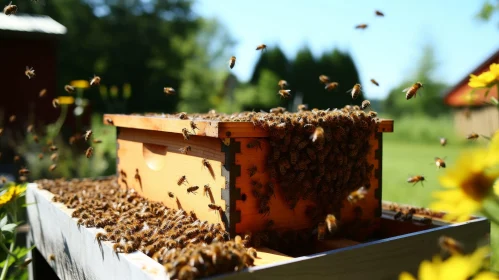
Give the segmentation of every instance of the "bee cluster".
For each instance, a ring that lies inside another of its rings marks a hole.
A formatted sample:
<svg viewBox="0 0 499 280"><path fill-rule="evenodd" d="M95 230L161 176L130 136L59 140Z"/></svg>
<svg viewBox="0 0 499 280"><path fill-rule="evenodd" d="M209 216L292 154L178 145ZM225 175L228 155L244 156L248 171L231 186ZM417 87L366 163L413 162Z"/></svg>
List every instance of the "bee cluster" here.
<svg viewBox="0 0 499 280"><path fill-rule="evenodd" d="M213 224L197 219L195 213L187 213L183 210L171 210L159 202L152 202L140 196L132 189L121 189L115 177L97 180L85 179L74 179L67 181L61 179L36 181L41 188L49 191L54 194L53 201L65 204L67 208L74 209L72 217L78 219L77 224L87 227L103 228L106 232L99 232L96 237L100 247L102 241L111 241L116 253L131 253L138 250L162 264L173 279L191 279L240 270L253 265L256 253L254 249L245 247L250 244L248 239L243 242L239 236L239 242L229 241L229 235L219 223Z"/></svg>
<svg viewBox="0 0 499 280"><path fill-rule="evenodd" d="M256 127L262 128L269 132L269 141L271 148L266 167L273 181L279 184L282 193L290 209L294 209L300 199L311 200L317 205L314 209L309 209L309 216L315 221L322 220L327 214L336 212L345 198L353 191L363 186L367 190L370 186L370 177L374 167L367 159L367 155L370 149L369 138L377 129L379 122L376 111L365 112L361 107L348 105L342 109L326 110L306 110L306 106L300 105L297 112L288 112L282 107L271 109L270 113L264 112L245 112L228 115L217 113L213 110L206 114L195 114L189 115L182 113L175 115L161 115L170 118L196 119L211 120L225 122L251 122ZM273 182L265 183L265 188L261 188L261 183L253 182L253 189L264 189L268 195L254 195L258 198L266 198L258 205L260 214L267 214L270 210L268 197L274 193ZM248 148L259 147L258 138L254 142L248 143Z"/></svg>
<svg viewBox="0 0 499 280"><path fill-rule="evenodd" d="M439 212L435 212L427 208L421 207L416 207L402 206L395 203L386 203L384 201L381 208L395 212L394 217L395 220L410 221L414 219L413 215L425 216L423 219L431 221L432 218L436 218L440 219L443 218L444 214Z"/></svg>

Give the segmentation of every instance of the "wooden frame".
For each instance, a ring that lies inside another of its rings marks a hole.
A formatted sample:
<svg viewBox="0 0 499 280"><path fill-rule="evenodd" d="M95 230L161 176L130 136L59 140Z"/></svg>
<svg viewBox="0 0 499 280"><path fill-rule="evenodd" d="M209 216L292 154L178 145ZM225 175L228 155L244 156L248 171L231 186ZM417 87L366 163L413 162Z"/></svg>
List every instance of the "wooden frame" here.
<svg viewBox="0 0 499 280"><path fill-rule="evenodd" d="M320 246L319 253L313 255L293 258L265 248L259 248L259 258L256 262L257 266L242 272L218 276L225 279L286 279L290 277L312 277L314 279L396 279L401 270L415 274L421 261L439 253L437 241L441 235L452 236L464 244L466 252L472 252L478 244L490 231L489 221L481 217L464 223L437 226L433 225L415 225L418 231L406 225L413 223L395 221L388 214L383 216L381 226L387 232L395 231L408 233L361 244L357 242L346 240L329 240L327 246ZM62 279L106 279L138 280L145 279L168 279L162 266L140 252L115 255L110 242L103 242L100 248L95 240L95 234L103 229L78 227L75 219L71 217L71 210L60 203L51 202L53 194L45 190L39 189L36 184L29 184L26 196L26 203L36 203L27 207L31 230L27 243L37 245L37 250L30 254L35 257L30 274L30 280L45 279L47 275L35 275L35 271L44 271L43 267L48 265L37 257L38 252L45 258L53 271ZM54 254L55 260L49 260L49 254Z"/></svg>

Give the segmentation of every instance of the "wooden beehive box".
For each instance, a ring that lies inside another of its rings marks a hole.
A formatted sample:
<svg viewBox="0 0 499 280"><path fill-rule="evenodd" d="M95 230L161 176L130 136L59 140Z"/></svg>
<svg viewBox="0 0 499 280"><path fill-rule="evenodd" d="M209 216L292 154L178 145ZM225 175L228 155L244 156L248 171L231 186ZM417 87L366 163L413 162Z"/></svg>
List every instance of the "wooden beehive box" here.
<svg viewBox="0 0 499 280"><path fill-rule="evenodd" d="M290 230L309 229L315 226L306 216L306 210L312 203L307 200L299 200L294 209L290 209L284 200L277 184L274 196L270 197L270 213L263 215L258 212L258 202L251 192L251 180L257 180L262 183L269 182L269 175L265 167L270 148L268 131L254 126L251 122L227 122L197 119L192 119L198 128L188 141L183 139L182 128L190 128L191 119L185 120L155 116L125 115L105 114L104 124L117 126L117 172L120 177L120 183L123 188L133 188L143 196L155 201L160 201L172 208L181 208L187 211L194 211L199 219L222 223L231 235L262 231L270 219L274 222L274 229ZM379 228L381 214L382 132L393 132L393 120L380 120L377 132L372 134L369 140L370 148L367 161L375 167L370 177L370 187L364 202L354 207L345 199L336 214L343 225L349 238L363 240ZM202 163L203 158L209 160L214 172L213 177ZM262 149L248 148L248 144L257 138ZM247 171L254 164L257 168L257 173L251 178ZM222 207L222 211L213 211L207 206L211 203ZM191 151L183 155L179 150L187 145L191 146ZM186 192L189 186L199 186L197 193ZM187 183L179 186L177 182L181 176L186 176ZM202 187L209 183L211 193L205 194Z"/></svg>

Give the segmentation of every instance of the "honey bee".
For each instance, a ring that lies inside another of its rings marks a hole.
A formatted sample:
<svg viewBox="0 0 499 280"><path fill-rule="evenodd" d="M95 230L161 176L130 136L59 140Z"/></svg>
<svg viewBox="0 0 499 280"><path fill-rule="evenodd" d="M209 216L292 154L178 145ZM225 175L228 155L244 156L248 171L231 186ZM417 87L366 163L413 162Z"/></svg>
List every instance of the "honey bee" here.
<svg viewBox="0 0 499 280"><path fill-rule="evenodd" d="M85 154L87 158L90 158L92 156L93 152L94 149L91 147L90 147L86 150Z"/></svg>
<svg viewBox="0 0 499 280"><path fill-rule="evenodd" d="M49 168L50 173L51 172L55 170L57 166L56 164L52 164Z"/></svg>
<svg viewBox="0 0 499 280"><path fill-rule="evenodd" d="M13 161L16 162L20 161L20 157L21 156L17 155L15 157L14 155Z"/></svg>
<svg viewBox="0 0 499 280"><path fill-rule="evenodd" d="M113 120L109 118L107 118L106 121L108 124L113 124Z"/></svg>
<svg viewBox="0 0 499 280"><path fill-rule="evenodd" d="M44 157L43 153L39 153L41 154L38 154L38 157L41 161Z"/></svg>
<svg viewBox="0 0 499 280"><path fill-rule="evenodd" d="M7 178L3 176L0 177L0 181L3 185L4 184L7 182Z"/></svg>
<svg viewBox="0 0 499 280"><path fill-rule="evenodd" d="M333 82L326 84L325 88L327 91L331 91L337 88L339 84L336 82Z"/></svg>
<svg viewBox="0 0 499 280"><path fill-rule="evenodd" d="M371 104L369 100L364 100L361 105L361 109L364 110L369 107L371 106Z"/></svg>
<svg viewBox="0 0 499 280"><path fill-rule="evenodd" d="M195 133L195 129L198 129L199 131L199 129L195 123L193 122L195 121L190 121L190 125L192 130L193 130L193 133Z"/></svg>
<svg viewBox="0 0 499 280"><path fill-rule="evenodd" d="M34 128L33 124L29 124L31 125L28 125L27 129L27 133L31 133L33 130L33 126Z"/></svg>
<svg viewBox="0 0 499 280"><path fill-rule="evenodd" d="M436 157L435 158L435 163L437 167L437 169L444 168L446 168L446 164L444 160L442 158Z"/></svg>
<svg viewBox="0 0 499 280"><path fill-rule="evenodd" d="M8 15L9 16L13 14L16 14L18 9L16 5L12 5L12 1L7 5L5 6L3 11L5 15Z"/></svg>
<svg viewBox="0 0 499 280"><path fill-rule="evenodd" d="M479 138L479 135L475 133L472 133L468 135L467 138L467 139L471 140L475 140Z"/></svg>
<svg viewBox="0 0 499 280"><path fill-rule="evenodd" d="M52 160L50 161L54 161L57 160L58 156L58 154L57 153L53 153L50 158Z"/></svg>
<svg viewBox="0 0 499 280"><path fill-rule="evenodd" d="M46 94L47 90L46 89L42 89L39 93L39 97L44 97Z"/></svg>
<svg viewBox="0 0 499 280"><path fill-rule="evenodd" d="M358 24L360 25L356 25L355 28L358 29L365 29L369 26L366 24Z"/></svg>
<svg viewBox="0 0 499 280"><path fill-rule="evenodd" d="M172 95L176 93L177 92L173 89L175 88L169 87L164 87L164 93L167 95Z"/></svg>
<svg viewBox="0 0 499 280"><path fill-rule="evenodd" d="M205 196L210 197L211 188L210 187L207 183L206 185L204 185L203 195Z"/></svg>
<svg viewBox="0 0 499 280"><path fill-rule="evenodd" d="M88 140L92 135L93 131L92 133L92 130L87 130L84 135L84 137L85 141L89 141Z"/></svg>
<svg viewBox="0 0 499 280"><path fill-rule="evenodd" d="M357 83L357 84L354 85L352 89L348 90L347 93L351 92L352 99L355 99L360 95L361 91L361 85Z"/></svg>
<svg viewBox="0 0 499 280"><path fill-rule="evenodd" d="M262 50L262 53L265 49L266 51L267 46L264 44L262 44L258 46L257 45L256 50Z"/></svg>
<svg viewBox="0 0 499 280"><path fill-rule="evenodd" d="M19 269L24 269L32 262L32 258L28 257L29 258L26 258L23 262L19 267L21 268Z"/></svg>
<svg viewBox="0 0 499 280"><path fill-rule="evenodd" d="M186 146L184 147L183 147L179 149L180 153L184 154L188 154L186 153L191 151L191 146Z"/></svg>
<svg viewBox="0 0 499 280"><path fill-rule="evenodd" d="M326 229L327 227L325 223L324 222L320 222L318 225L317 231L318 237L318 239L319 241L324 240L326 233Z"/></svg>
<svg viewBox="0 0 499 280"><path fill-rule="evenodd" d="M288 85L287 81L283 80L281 80L278 82L278 86L282 89L285 89Z"/></svg>
<svg viewBox="0 0 499 280"><path fill-rule="evenodd" d="M197 190L199 189L199 186L192 186L187 188L187 193L190 193L197 194Z"/></svg>
<svg viewBox="0 0 499 280"><path fill-rule="evenodd" d="M49 254L48 256L48 260L51 261L55 261L55 255L53 254Z"/></svg>
<svg viewBox="0 0 499 280"><path fill-rule="evenodd" d="M255 139L253 140L247 144L247 148L251 149L252 148L256 148L262 150L261 144L259 140L257 139Z"/></svg>
<svg viewBox="0 0 499 280"><path fill-rule="evenodd" d="M463 244L450 237L446 236L441 236L438 241L439 245L443 251L447 251L448 252L452 255L461 255L464 253Z"/></svg>
<svg viewBox="0 0 499 280"><path fill-rule="evenodd" d="M290 93L291 90L287 89L288 90L284 89L280 89L282 90L279 90L278 94L282 97L280 98L289 98L291 94Z"/></svg>
<svg viewBox="0 0 499 280"><path fill-rule="evenodd" d="M35 77L35 69L34 71L33 67L26 66L25 75L30 79L34 77ZM16 9L17 11L17 6ZM5 12L5 9L4 10Z"/></svg>
<svg viewBox="0 0 499 280"><path fill-rule="evenodd" d="M19 171L19 175L26 175L30 173L30 171L26 168L21 168Z"/></svg>
<svg viewBox="0 0 499 280"><path fill-rule="evenodd" d="M320 143L324 141L324 129L321 127L317 127L314 132L310 137L310 140L311 138L312 142L316 142L318 139Z"/></svg>
<svg viewBox="0 0 499 280"><path fill-rule="evenodd" d="M414 176L407 179L407 182L410 183L414 183L415 186L419 181L424 187L423 182L425 179L425 177L421 175L416 175L418 176Z"/></svg>
<svg viewBox="0 0 499 280"><path fill-rule="evenodd" d="M234 69L233 68L235 65L236 61L236 57L234 56L232 56L229 61L229 65L230 69Z"/></svg>
<svg viewBox="0 0 499 280"><path fill-rule="evenodd" d="M423 84L420 82L416 82L415 84L410 87L403 90L402 92L406 92L406 100L408 100L412 98L412 97L416 98L417 92L420 88L423 88Z"/></svg>
<svg viewBox="0 0 499 280"><path fill-rule="evenodd" d="M184 175L180 177L177 182L177 186L178 184L179 186L185 183L188 183L185 175Z"/></svg>
<svg viewBox="0 0 499 280"><path fill-rule="evenodd" d="M52 101L52 106L55 108L59 107L60 103L58 99L56 98L55 97Z"/></svg>
<svg viewBox="0 0 499 280"><path fill-rule="evenodd" d="M1 128L0 129L0 137L3 133L3 130L5 129Z"/></svg>
<svg viewBox="0 0 499 280"><path fill-rule="evenodd" d="M384 15L381 11L377 10L376 9L375 14L378 16L384 17Z"/></svg>
<svg viewBox="0 0 499 280"><path fill-rule="evenodd" d="M211 203L207 205L209 206L208 207L213 210L220 211L222 210L222 207Z"/></svg>
<svg viewBox="0 0 499 280"><path fill-rule="evenodd" d="M445 146L447 143L447 139L442 137L441 139L440 137L440 142L441 146Z"/></svg>
<svg viewBox="0 0 499 280"><path fill-rule="evenodd" d="M93 139L92 142L96 144L102 143L102 140L98 139Z"/></svg>
<svg viewBox="0 0 499 280"><path fill-rule="evenodd" d="M328 231L331 233L335 232L337 228L337 220L335 216L331 214L328 214L326 217L325 221Z"/></svg>
<svg viewBox="0 0 499 280"><path fill-rule="evenodd" d="M214 178L215 178L215 174L212 166L208 160L204 158L202 161L203 166L207 168L210 173L210 175Z"/></svg>
<svg viewBox="0 0 499 280"><path fill-rule="evenodd" d="M299 112L306 111L308 107L306 104L299 104L297 107L297 109Z"/></svg>
<svg viewBox="0 0 499 280"><path fill-rule="evenodd" d="M330 83L330 78L328 76L324 75L320 75L319 78L320 82L324 83L322 84L326 84Z"/></svg>
<svg viewBox="0 0 499 280"><path fill-rule="evenodd" d="M360 200L364 199L368 192L368 190L364 187L360 187L359 189L352 192L347 198L349 202L353 204L358 202Z"/></svg>
<svg viewBox="0 0 499 280"><path fill-rule="evenodd" d="M379 86L379 83L374 79L369 80L374 84L374 85Z"/></svg>
<svg viewBox="0 0 499 280"><path fill-rule="evenodd" d="M9 122L11 122L11 123L15 121L16 119L16 115L11 115L9 118Z"/></svg>
<svg viewBox="0 0 499 280"><path fill-rule="evenodd" d="M64 88L64 89L66 92L72 94L70 93L74 93L75 89L74 87L69 85L65 85Z"/></svg>
<svg viewBox="0 0 499 280"><path fill-rule="evenodd" d="M100 85L101 79L98 75L97 77L94 73L94 77L90 80L90 86L92 86L96 85L96 86Z"/></svg>
<svg viewBox="0 0 499 280"><path fill-rule="evenodd" d="M25 176L20 176L19 179L22 183L23 182L27 181L27 177Z"/></svg>
<svg viewBox="0 0 499 280"><path fill-rule="evenodd" d="M190 138L191 133L185 128L182 129L182 134L184 138L184 140L189 140Z"/></svg>
<svg viewBox="0 0 499 280"><path fill-rule="evenodd" d="M50 151L57 151L58 150L57 146L53 145L52 145L49 147Z"/></svg>

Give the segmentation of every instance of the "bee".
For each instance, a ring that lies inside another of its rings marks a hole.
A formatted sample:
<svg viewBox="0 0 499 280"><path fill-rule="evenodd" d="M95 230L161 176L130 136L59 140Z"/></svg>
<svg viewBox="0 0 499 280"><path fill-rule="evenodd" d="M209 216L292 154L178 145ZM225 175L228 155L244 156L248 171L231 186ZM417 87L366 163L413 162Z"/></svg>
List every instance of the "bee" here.
<svg viewBox="0 0 499 280"><path fill-rule="evenodd" d="M251 149L252 148L256 148L262 150L261 144L259 140L257 139L255 139L253 140L247 144L247 148Z"/></svg>
<svg viewBox="0 0 499 280"><path fill-rule="evenodd" d="M446 251L452 255L462 255L464 252L463 244L450 237L446 236L441 236L438 241L439 245L443 251Z"/></svg>
<svg viewBox="0 0 499 280"><path fill-rule="evenodd" d="M3 185L4 184L7 182L7 178L3 176L0 177L0 181Z"/></svg>
<svg viewBox="0 0 499 280"><path fill-rule="evenodd" d="M176 93L175 89L171 87L164 87L164 93L167 95L172 95Z"/></svg>
<svg viewBox="0 0 499 280"><path fill-rule="evenodd" d="M26 168L21 168L19 171L19 175L26 175L30 173L30 171Z"/></svg>
<svg viewBox="0 0 499 280"><path fill-rule="evenodd" d="M280 89L282 90L279 90L278 94L282 97L280 98L289 98L291 94L290 93L291 90L287 89L288 90L284 89Z"/></svg>
<svg viewBox="0 0 499 280"><path fill-rule="evenodd" d="M65 85L64 88L64 89L66 92L72 94L70 93L74 93L75 89L74 87L69 85Z"/></svg>
<svg viewBox="0 0 499 280"><path fill-rule="evenodd" d="M198 129L199 131L199 129L195 123L193 122L195 121L190 121L190 124L191 128L195 134L195 129Z"/></svg>
<svg viewBox="0 0 499 280"><path fill-rule="evenodd" d="M87 158L90 158L92 156L93 152L94 149L91 147L90 147L86 150L85 154Z"/></svg>
<svg viewBox="0 0 499 280"><path fill-rule="evenodd" d="M447 139L442 137L441 139L440 137L440 142L441 146L445 146L447 143Z"/></svg>
<svg viewBox="0 0 499 280"><path fill-rule="evenodd" d="M233 68L235 65L236 61L236 57L234 56L232 56L229 61L229 65L230 69L234 69Z"/></svg>
<svg viewBox="0 0 499 280"><path fill-rule="evenodd" d="M374 79L369 80L374 84L374 85L379 86L379 83Z"/></svg>
<svg viewBox="0 0 499 280"><path fill-rule="evenodd" d="M283 80L281 80L278 82L278 86L282 89L286 89L284 88L288 86L288 85L287 81Z"/></svg>
<svg viewBox="0 0 499 280"><path fill-rule="evenodd" d="M179 149L180 153L184 154L188 154L186 153L191 151L191 146L186 146L184 147L183 147Z"/></svg>
<svg viewBox="0 0 499 280"><path fill-rule="evenodd" d="M479 135L475 133L472 133L468 135L467 138L467 139L471 140L475 140L479 138Z"/></svg>
<svg viewBox="0 0 499 280"><path fill-rule="evenodd" d="M56 98L55 97L52 101L52 106L55 108L59 107L60 103L58 99Z"/></svg>
<svg viewBox="0 0 499 280"><path fill-rule="evenodd" d="M214 178L215 178L215 174L212 166L208 160L204 158L202 161L203 166L207 168L210 173L210 175Z"/></svg>
<svg viewBox="0 0 499 280"><path fill-rule="evenodd" d="M377 10L375 11L375 15L379 16L384 17L384 15L381 11Z"/></svg>
<svg viewBox="0 0 499 280"><path fill-rule="evenodd" d="M11 122L11 123L15 121L16 119L16 115L11 115L9 118L9 122Z"/></svg>
<svg viewBox="0 0 499 280"><path fill-rule="evenodd" d="M23 182L27 181L27 177L25 176L20 176L19 179L22 183Z"/></svg>
<svg viewBox="0 0 499 280"><path fill-rule="evenodd" d="M318 225L317 231L318 237L318 239L319 241L324 240L326 233L326 229L327 227L325 223L324 222L320 222Z"/></svg>
<svg viewBox="0 0 499 280"><path fill-rule="evenodd" d="M330 78L328 76L324 75L320 75L319 78L320 82L324 83L322 84L326 84L330 83Z"/></svg>
<svg viewBox="0 0 499 280"><path fill-rule="evenodd" d="M33 67L26 66L25 75L30 79L34 77L35 77L35 69L34 71ZM17 11L17 6L16 9ZM5 9L4 10L5 12Z"/></svg>
<svg viewBox="0 0 499 280"><path fill-rule="evenodd" d="M256 174L257 170L257 167L254 165L247 169L248 172L250 177L251 177Z"/></svg>
<svg viewBox="0 0 499 280"><path fill-rule="evenodd" d="M49 168L50 173L51 172L55 170L57 166L56 164L52 164Z"/></svg>
<svg viewBox="0 0 499 280"><path fill-rule="evenodd" d="M33 126L34 128L33 124L29 124L31 125L28 125L27 129L27 133L31 133L33 130Z"/></svg>
<svg viewBox="0 0 499 280"><path fill-rule="evenodd" d="M368 190L364 187L360 187L359 189L352 192L347 198L350 203L356 203L360 200L364 199L368 192Z"/></svg>
<svg viewBox="0 0 499 280"><path fill-rule="evenodd" d="M299 104L297 107L297 108L299 112L306 111L308 107L306 104Z"/></svg>
<svg viewBox="0 0 499 280"><path fill-rule="evenodd" d="M361 109L364 110L371 106L371 104L369 100L364 100L361 105Z"/></svg>
<svg viewBox="0 0 499 280"><path fill-rule="evenodd" d="M358 24L360 25L356 25L355 28L358 29L365 29L369 26L366 24Z"/></svg>
<svg viewBox="0 0 499 280"><path fill-rule="evenodd" d="M196 192L199 188L199 186L192 186L188 188L187 189L187 193L191 193L195 194L198 192Z"/></svg>
<svg viewBox="0 0 499 280"><path fill-rule="evenodd" d="M189 140L190 138L191 133L185 128L182 129L182 134L184 138L184 140Z"/></svg>
<svg viewBox="0 0 499 280"><path fill-rule="evenodd" d="M414 183L415 186L419 181L424 187L423 182L425 179L425 177L421 175L416 175L418 176L414 176L407 179L407 182L410 183Z"/></svg>
<svg viewBox="0 0 499 280"><path fill-rule="evenodd" d="M55 261L55 255L53 254L49 254L48 256L48 260L51 261Z"/></svg>
<svg viewBox="0 0 499 280"><path fill-rule="evenodd" d="M348 90L347 93L350 92L351 92L352 99L355 99L360 95L361 91L361 85L358 83L354 85L352 89Z"/></svg>
<svg viewBox="0 0 499 280"><path fill-rule="evenodd" d="M47 90L46 89L42 89L39 93L39 97L44 97L46 94Z"/></svg>
<svg viewBox="0 0 499 280"><path fill-rule="evenodd" d="M442 158L436 157L435 158L435 163L437 167L437 169L444 168L446 168L446 164L444 160Z"/></svg>
<svg viewBox="0 0 499 280"><path fill-rule="evenodd" d="M420 82L416 82L415 84L410 87L403 90L402 92L406 92L406 100L408 100L412 98L414 96L416 99L417 91L421 88L423 88L423 84Z"/></svg>
<svg viewBox="0 0 499 280"><path fill-rule="evenodd" d="M23 262L19 267L21 268L19 269L24 269L32 262L32 258L28 258L30 257L26 258Z"/></svg>
<svg viewBox="0 0 499 280"><path fill-rule="evenodd" d="M84 137L85 141L89 141L88 140L92 135L93 131L92 133L92 130L87 130L84 135Z"/></svg>
<svg viewBox="0 0 499 280"><path fill-rule="evenodd" d="M213 210L220 211L222 210L222 207L211 203L207 205L209 206L208 207Z"/></svg>
<svg viewBox="0 0 499 280"><path fill-rule="evenodd" d="M168 192L168 194L170 198L174 198L174 196L173 192Z"/></svg>
<svg viewBox="0 0 499 280"><path fill-rule="evenodd" d="M267 46L264 44L262 44L258 46L257 45L256 50L262 50L262 53L265 49L266 51Z"/></svg>
<svg viewBox="0 0 499 280"><path fill-rule="evenodd" d="M20 157L21 156L17 155L15 157L14 155L13 161L16 162L20 161Z"/></svg>
<svg viewBox="0 0 499 280"><path fill-rule="evenodd" d="M57 146L53 145L52 145L49 147L50 151L57 151L58 150Z"/></svg>
<svg viewBox="0 0 499 280"><path fill-rule="evenodd" d="M39 153L41 154L38 154L38 157L41 161L44 157L43 153Z"/></svg>
<svg viewBox="0 0 499 280"><path fill-rule="evenodd" d="M325 223L329 232L332 233L337 230L337 220L335 216L331 214L329 214L326 216Z"/></svg>
<svg viewBox="0 0 499 280"><path fill-rule="evenodd" d="M321 127L317 127L314 132L310 137L310 140L311 138L312 142L317 142L315 141L319 140L319 142L323 142L324 138L324 129Z"/></svg>
<svg viewBox="0 0 499 280"><path fill-rule="evenodd" d="M113 124L113 120L109 118L107 118L106 121L108 124Z"/></svg>
<svg viewBox="0 0 499 280"><path fill-rule="evenodd" d="M102 143L102 140L98 139L93 139L92 142L96 144Z"/></svg>
<svg viewBox="0 0 499 280"><path fill-rule="evenodd" d="M5 15L6 15L10 16L8 15L16 14L18 9L16 5L12 5L12 1L7 5L5 6L3 11Z"/></svg>
<svg viewBox="0 0 499 280"><path fill-rule="evenodd" d="M98 85L96 86L100 85L101 79L98 75L97 77L94 73L94 77L90 80L90 86L91 86Z"/></svg>
<svg viewBox="0 0 499 280"><path fill-rule="evenodd" d="M0 137L3 133L3 130L5 129L1 128L0 129Z"/></svg>
<svg viewBox="0 0 499 280"><path fill-rule="evenodd" d="M184 175L180 177L177 182L177 186L178 184L179 186L185 183L187 183L187 180L185 175Z"/></svg>
<svg viewBox="0 0 499 280"><path fill-rule="evenodd" d="M327 91L331 91L337 88L339 84L336 82L333 82L326 84L325 88Z"/></svg>
<svg viewBox="0 0 499 280"><path fill-rule="evenodd" d="M50 158L52 160L50 161L54 161L57 160L58 156L58 154L57 153L53 153Z"/></svg>
<svg viewBox="0 0 499 280"><path fill-rule="evenodd" d="M211 188L210 187L207 183L206 185L204 185L203 195L205 196L210 197Z"/></svg>

